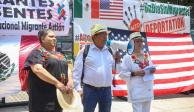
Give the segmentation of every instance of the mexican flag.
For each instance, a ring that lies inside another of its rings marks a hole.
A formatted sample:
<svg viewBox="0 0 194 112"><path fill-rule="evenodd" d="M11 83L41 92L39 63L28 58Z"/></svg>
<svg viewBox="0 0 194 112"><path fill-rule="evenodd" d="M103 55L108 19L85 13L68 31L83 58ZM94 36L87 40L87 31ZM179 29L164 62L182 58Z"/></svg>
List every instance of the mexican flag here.
<svg viewBox="0 0 194 112"><path fill-rule="evenodd" d="M82 13L89 11L91 14L91 18L99 18L100 10L99 11L100 7L100 1L108 1L106 0L74 0L74 18L81 18L85 15Z"/></svg>
<svg viewBox="0 0 194 112"><path fill-rule="evenodd" d="M74 0L74 18L82 18L83 16L83 0Z"/></svg>

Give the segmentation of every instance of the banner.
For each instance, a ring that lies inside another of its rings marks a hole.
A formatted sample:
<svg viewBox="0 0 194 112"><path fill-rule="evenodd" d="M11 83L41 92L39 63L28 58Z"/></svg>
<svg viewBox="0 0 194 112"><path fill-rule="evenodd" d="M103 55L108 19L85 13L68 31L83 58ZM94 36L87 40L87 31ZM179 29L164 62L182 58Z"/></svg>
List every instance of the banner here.
<svg viewBox="0 0 194 112"><path fill-rule="evenodd" d="M160 3L143 1L142 2L138 1L128 0L74 0L74 38L75 42L84 41L89 41L90 34L90 30L91 26L97 23L105 25L108 27L133 31L137 31L155 33L173 33L175 34L190 33L190 9L189 7L177 5Z"/></svg>
<svg viewBox="0 0 194 112"><path fill-rule="evenodd" d="M157 70L154 74L155 79L154 80L154 94L156 95L173 94L178 93L192 89L194 89L194 69L193 65L194 61L194 46L192 42L191 35L187 34L163 34L149 33L145 33L147 34L142 36L146 36L145 41L145 49L148 50L151 57L152 61L156 67ZM114 84L117 86L112 86L113 94L115 96L123 96L127 95L127 89L126 82L121 79L120 80L119 74L116 74ZM127 41L130 33L130 31L126 30L114 29L110 28L108 29L112 32L109 35L110 40ZM122 56L126 54L126 52L122 51L120 53ZM119 34L120 38L117 38Z"/></svg>
<svg viewBox="0 0 194 112"><path fill-rule="evenodd" d="M101 24L106 25L109 29L117 29L116 32L112 31L109 35L109 39L113 39L111 36L116 40L123 41L129 39L127 34L131 31L138 31L145 32L147 36L147 47L150 51L151 56L156 64L158 65L156 75L155 73L156 78L154 88L155 95L170 94L176 93L192 89L194 88L193 85L194 82L192 65L194 49L192 44L191 35L183 35L186 33L190 33L190 8L185 6L144 1L122 0L74 0L74 43L75 56L79 50L82 46L91 42L90 32L90 28L95 24ZM116 87L112 87L113 92L113 96L123 96L127 95L127 90L125 82L118 77L118 74L115 75L116 83ZM129 32L124 35L119 33L119 30L124 30L127 32ZM174 53L174 54L164 50L168 49ZM169 45L166 43L173 42ZM162 54L156 54L154 53L161 53ZM164 67L170 67L168 69ZM163 63L158 63L158 61L161 62ZM161 59L160 61L157 59ZM181 53L181 55L178 54Z"/></svg>
<svg viewBox="0 0 194 112"><path fill-rule="evenodd" d="M168 4L151 2L146 2L142 4L144 6L143 15L142 14L143 18L142 31L146 32L157 33L180 33L178 34L185 33L190 33L190 7L183 6L177 5ZM141 4L140 6L140 11L141 9Z"/></svg>
<svg viewBox="0 0 194 112"><path fill-rule="evenodd" d="M109 27L118 28L125 29L125 25L124 27L122 20L123 16L123 0L114 0L114 3L112 4L116 4L109 7L109 6L111 2L107 2L106 0L74 0L74 26L74 30L73 34L74 38L74 55L76 56L78 51L82 48L82 46L86 44L91 43L90 33L90 29L92 26L93 25L98 23L106 25ZM104 4L106 5L101 5L99 4ZM94 14L97 13L99 14Z"/></svg>
<svg viewBox="0 0 194 112"><path fill-rule="evenodd" d="M1 0L0 3L0 60L0 98L5 97L18 92L21 91L20 82L19 78L22 78L19 74L19 70L23 67L23 64L27 56L31 51L33 49L39 45L37 37L31 35L37 35L39 30L44 29L53 29L57 36L69 36L70 20L69 5L68 0L29 0L31 1L25 0Z"/></svg>
<svg viewBox="0 0 194 112"><path fill-rule="evenodd" d="M2 0L4 1L0 1L0 35L36 35L39 30L47 28L52 29L56 32L58 36L67 36L69 32L70 22L70 20L69 5L67 0L17 0Z"/></svg>

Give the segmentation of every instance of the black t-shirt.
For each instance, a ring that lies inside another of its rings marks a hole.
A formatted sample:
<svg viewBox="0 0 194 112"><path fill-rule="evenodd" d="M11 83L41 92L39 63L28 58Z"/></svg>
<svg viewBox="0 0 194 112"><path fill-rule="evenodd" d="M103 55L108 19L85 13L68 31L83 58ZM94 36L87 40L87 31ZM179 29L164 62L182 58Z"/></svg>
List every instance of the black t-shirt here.
<svg viewBox="0 0 194 112"><path fill-rule="evenodd" d="M31 52L31 53L26 59L24 67L28 69L29 71L29 110L33 112L35 111L38 112L59 112L62 110L58 103L56 93L56 87L53 85L46 82L42 80L33 73L30 67L30 65L39 64L43 65L44 68L52 75L59 80L60 80L61 76L61 74L66 74L66 80L67 78L67 73L68 67L66 63L62 60L57 60L59 59L49 57L45 58L44 52L39 51L41 50L36 49Z"/></svg>

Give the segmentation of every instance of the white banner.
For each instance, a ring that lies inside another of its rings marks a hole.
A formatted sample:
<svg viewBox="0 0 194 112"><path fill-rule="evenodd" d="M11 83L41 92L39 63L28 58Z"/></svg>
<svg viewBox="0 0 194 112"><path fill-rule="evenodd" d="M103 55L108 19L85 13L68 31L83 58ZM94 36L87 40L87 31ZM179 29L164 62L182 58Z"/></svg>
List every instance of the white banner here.
<svg viewBox="0 0 194 112"><path fill-rule="evenodd" d="M55 31L58 36L64 36L68 35L70 24L70 20L69 5L67 0L28 0L30 1L24 0L3 0L5 1L0 1L0 35L36 35L39 30L47 28L52 29Z"/></svg>
<svg viewBox="0 0 194 112"><path fill-rule="evenodd" d="M74 6L81 6L80 7L73 11L75 13L82 16L78 17L74 16L74 41L74 54L76 55L79 50L83 44L87 44L90 40L90 30L91 26L98 23L101 24L105 25L110 28L125 29L123 30L137 31L155 33L173 33L175 34L190 33L190 7L168 4L152 2L143 2L131 0L112 0L108 2L104 2L103 0L98 0L94 2L90 0L84 0L81 2L75 2L74 0ZM99 5L104 4L108 7L103 7ZM111 7L111 6L115 6L116 7ZM122 15L119 14L122 13ZM107 12L109 13L104 13Z"/></svg>
<svg viewBox="0 0 194 112"><path fill-rule="evenodd" d="M141 21L141 25L142 27L141 31L145 32L156 33L174 33L178 34L185 33L190 33L190 8L185 6L176 5L160 3L152 2L139 2L138 4L129 0L125 0L125 3L124 8L125 12L130 13L132 13L133 17L133 18L130 22L131 25L133 22L134 17L138 17L134 19L138 19ZM129 6L131 9L131 11L129 11ZM128 17L131 17L129 14L128 15ZM138 16L135 16L135 12L136 14ZM126 17L125 15L125 19L126 21Z"/></svg>
<svg viewBox="0 0 194 112"><path fill-rule="evenodd" d="M111 0L109 3L98 0L95 2L90 1L92 0L83 0L82 2L78 2L78 3L83 5L80 10L82 10L82 18L74 17L74 37L75 41L87 41L88 38L90 34L90 29L92 25L98 23L106 25L107 27L121 29L129 30L133 31L137 31L156 33L179 33L177 34L186 33L190 33L190 11L189 7L176 5L160 3L152 2L143 2L131 0ZM114 11L114 13L109 13L102 14L101 11L104 7L100 7L96 9L96 6L103 3L108 5L107 11ZM118 14L118 13L115 14L117 11L110 8L111 4L117 5L119 13L123 13L123 14L122 18L119 14L119 17L123 19L118 19ZM112 17L110 18L105 18L99 17L94 18L93 15L95 13L100 13L97 15L108 15Z"/></svg>

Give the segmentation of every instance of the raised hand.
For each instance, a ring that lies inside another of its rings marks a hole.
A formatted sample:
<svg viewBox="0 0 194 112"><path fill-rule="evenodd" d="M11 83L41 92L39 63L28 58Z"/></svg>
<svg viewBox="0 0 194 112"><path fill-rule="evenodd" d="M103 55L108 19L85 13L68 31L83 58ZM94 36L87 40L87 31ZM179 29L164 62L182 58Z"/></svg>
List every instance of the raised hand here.
<svg viewBox="0 0 194 112"><path fill-rule="evenodd" d="M137 8L134 4L131 9L130 5L126 11L124 11L125 17L125 19L123 21L124 25L126 26L128 30L135 31L141 31L142 27L142 25L140 19L144 18L143 17L143 12L141 8L143 6L140 6L140 10L142 13L141 18L137 18L137 12L136 14Z"/></svg>

